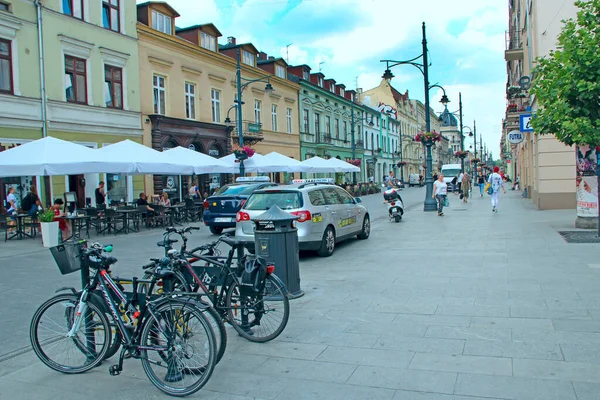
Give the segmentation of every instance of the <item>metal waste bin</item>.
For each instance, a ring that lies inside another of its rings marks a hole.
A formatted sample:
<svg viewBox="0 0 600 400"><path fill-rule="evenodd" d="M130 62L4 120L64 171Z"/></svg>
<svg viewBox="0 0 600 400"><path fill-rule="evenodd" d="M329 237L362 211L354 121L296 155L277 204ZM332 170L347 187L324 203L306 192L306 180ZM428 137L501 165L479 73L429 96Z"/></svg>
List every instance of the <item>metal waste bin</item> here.
<svg viewBox="0 0 600 400"><path fill-rule="evenodd" d="M305 295L300 286L299 261L299 250L297 230L294 226L293 222L297 217L280 209L277 205L273 205L269 210L253 219L255 226L254 238L255 240L255 253L275 265L275 273L283 282L286 286L291 299L297 298Z"/></svg>

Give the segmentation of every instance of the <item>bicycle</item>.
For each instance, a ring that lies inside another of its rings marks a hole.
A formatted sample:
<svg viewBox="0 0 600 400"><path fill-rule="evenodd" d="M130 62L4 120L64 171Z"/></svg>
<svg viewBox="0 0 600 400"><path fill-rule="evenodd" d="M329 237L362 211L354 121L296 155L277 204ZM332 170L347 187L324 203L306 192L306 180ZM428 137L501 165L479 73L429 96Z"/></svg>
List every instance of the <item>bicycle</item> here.
<svg viewBox="0 0 600 400"><path fill-rule="evenodd" d="M34 315L30 327L30 339L34 352L45 365L57 371L70 374L82 373L100 365L111 345L112 327L104 310L107 306L123 340L118 363L109 367L109 373L114 376L119 375L122 370L125 356L140 359L145 373L153 385L165 393L174 396L185 396L194 393L204 386L212 374L215 364L216 347L214 334L203 312L202 305L194 300L194 295L173 293L160 296L138 294L138 279L133 277L133 291L129 298L107 272L118 259L102 254L112 251L112 247L95 243L88 247L83 241L59 246L65 254L60 264L55 256L62 274L81 270L83 290L77 293L71 288L62 288L57 291L70 290L74 293L64 293L53 297L40 306ZM157 268L155 272L156 278L167 282L174 274L167 268ZM114 300L115 296L124 307L126 320ZM93 294L97 288L102 294L101 300ZM96 271L90 279L89 269ZM52 318L51 313L56 312L56 317ZM55 349L58 354L51 354Z"/></svg>
<svg viewBox="0 0 600 400"><path fill-rule="evenodd" d="M183 229L167 228L163 240L157 244L165 248L165 254L174 251L171 246L179 240L170 238L174 233L182 238L181 248L177 255L183 261L177 264L178 273L174 278L174 285L180 285L205 295L214 308L224 320L232 325L239 335L252 342L266 342L272 340L282 333L289 319L289 300L286 287L274 273L275 266L256 256L243 254L245 244L223 235L212 243L187 251L187 240L186 233L190 233L193 227ZM265 278L255 278L253 282L243 282L244 269L258 269L257 275ZM217 247L222 241L231 247L226 258L221 256ZM233 259L237 253L237 267L232 267ZM198 262L204 262L204 265L192 265ZM264 270L262 276L260 270Z"/></svg>

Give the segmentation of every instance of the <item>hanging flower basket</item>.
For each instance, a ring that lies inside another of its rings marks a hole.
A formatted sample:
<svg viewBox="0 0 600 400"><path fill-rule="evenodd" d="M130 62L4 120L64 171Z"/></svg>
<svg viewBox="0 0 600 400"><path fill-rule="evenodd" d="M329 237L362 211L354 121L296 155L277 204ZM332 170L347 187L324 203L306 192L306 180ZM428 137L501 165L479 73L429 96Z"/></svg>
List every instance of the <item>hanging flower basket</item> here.
<svg viewBox="0 0 600 400"><path fill-rule="evenodd" d="M471 158L471 163L479 163L480 161L481 160L477 158L473 158L472 160Z"/></svg>
<svg viewBox="0 0 600 400"><path fill-rule="evenodd" d="M426 143L430 143L437 142L441 140L441 134L434 131L432 132L421 132L416 135L414 139L416 141L426 144Z"/></svg>
<svg viewBox="0 0 600 400"><path fill-rule="evenodd" d="M454 153L454 157L463 159L469 154L465 151L458 151Z"/></svg>
<svg viewBox="0 0 600 400"><path fill-rule="evenodd" d="M406 163L408 162L403 161L399 161L396 165L400 168L408 164Z"/></svg>
<svg viewBox="0 0 600 400"><path fill-rule="evenodd" d="M233 149L233 153L238 160L245 160L251 157L255 154L255 150L249 146L245 146L241 148L240 147L236 147Z"/></svg>
<svg viewBox="0 0 600 400"><path fill-rule="evenodd" d="M362 160L360 159L350 159L352 160L348 160L348 164L349 163L355 166L360 167L362 163Z"/></svg>

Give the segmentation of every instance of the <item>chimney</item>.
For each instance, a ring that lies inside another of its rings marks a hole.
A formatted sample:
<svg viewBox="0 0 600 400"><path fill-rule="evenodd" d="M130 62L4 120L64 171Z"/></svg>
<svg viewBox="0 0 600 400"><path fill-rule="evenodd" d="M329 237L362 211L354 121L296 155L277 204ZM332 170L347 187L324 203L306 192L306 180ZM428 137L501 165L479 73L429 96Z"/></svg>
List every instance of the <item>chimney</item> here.
<svg viewBox="0 0 600 400"><path fill-rule="evenodd" d="M227 38L228 44L229 45L235 46L236 44L236 38L231 36Z"/></svg>
<svg viewBox="0 0 600 400"><path fill-rule="evenodd" d="M267 60L267 54L265 52L261 51L260 53L259 51L258 58L261 60Z"/></svg>
<svg viewBox="0 0 600 400"><path fill-rule="evenodd" d="M268 60L273 60L276 58L274 56L270 56L269 55Z"/></svg>

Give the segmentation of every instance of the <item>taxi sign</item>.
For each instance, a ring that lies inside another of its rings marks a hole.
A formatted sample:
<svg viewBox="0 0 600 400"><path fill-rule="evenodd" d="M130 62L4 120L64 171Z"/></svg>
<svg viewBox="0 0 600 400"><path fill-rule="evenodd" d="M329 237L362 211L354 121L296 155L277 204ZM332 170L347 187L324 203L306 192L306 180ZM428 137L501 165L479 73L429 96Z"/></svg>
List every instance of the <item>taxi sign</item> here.
<svg viewBox="0 0 600 400"><path fill-rule="evenodd" d="M326 183L331 184L335 183L333 178L316 178L314 179L295 179L291 182L295 184L308 183Z"/></svg>
<svg viewBox="0 0 600 400"><path fill-rule="evenodd" d="M252 177L240 177L236 178L236 182L238 183L251 182L270 182L270 178L267 176L254 176Z"/></svg>

